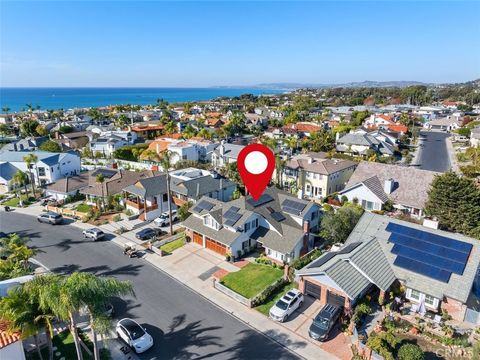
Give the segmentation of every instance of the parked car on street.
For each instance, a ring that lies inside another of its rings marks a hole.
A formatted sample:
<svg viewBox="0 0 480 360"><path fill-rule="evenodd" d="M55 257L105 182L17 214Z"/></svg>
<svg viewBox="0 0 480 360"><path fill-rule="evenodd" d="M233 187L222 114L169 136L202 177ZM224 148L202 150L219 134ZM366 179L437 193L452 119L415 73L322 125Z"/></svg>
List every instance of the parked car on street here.
<svg viewBox="0 0 480 360"><path fill-rule="evenodd" d="M96 241L104 238L105 235L103 231L98 228L93 228L85 230L82 231L84 238L88 238L94 240L92 241Z"/></svg>
<svg viewBox="0 0 480 360"><path fill-rule="evenodd" d="M154 222L156 225L161 227L169 225L169 211L162 213L159 217L154 220ZM172 223L176 221L177 219L177 210L172 210Z"/></svg>
<svg viewBox="0 0 480 360"><path fill-rule="evenodd" d="M38 222L47 223L54 225L59 224L61 224L63 221L63 216L60 214L59 214L52 212L46 212L48 213L43 213L37 216L37 218Z"/></svg>
<svg viewBox="0 0 480 360"><path fill-rule="evenodd" d="M135 353L142 353L146 351L153 346L153 339L151 335L147 333L145 328L141 327L138 323L133 320L128 318L124 318L119 321L116 326L116 332L119 338L129 345Z"/></svg>
<svg viewBox="0 0 480 360"><path fill-rule="evenodd" d="M140 240L145 240L150 239L155 236L160 236L163 232L161 229L147 228L141 230L135 234L135 237Z"/></svg>
<svg viewBox="0 0 480 360"><path fill-rule="evenodd" d="M302 306L304 299L303 294L297 289L291 289L281 298L276 302L274 306L270 309L269 314L270 318L276 321L284 322L295 310Z"/></svg>
<svg viewBox="0 0 480 360"><path fill-rule="evenodd" d="M341 313L341 308L331 304L326 304L320 311L314 319L309 329L309 336L315 340L323 341L327 340L329 333L337 321Z"/></svg>

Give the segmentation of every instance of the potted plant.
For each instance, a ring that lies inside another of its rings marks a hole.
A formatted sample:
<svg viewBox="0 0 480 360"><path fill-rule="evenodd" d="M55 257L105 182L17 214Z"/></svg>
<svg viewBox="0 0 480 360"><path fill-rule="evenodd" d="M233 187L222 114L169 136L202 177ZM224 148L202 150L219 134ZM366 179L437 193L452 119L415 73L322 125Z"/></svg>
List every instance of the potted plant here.
<svg viewBox="0 0 480 360"><path fill-rule="evenodd" d="M231 253L228 251L225 255L225 259L228 263L231 259Z"/></svg>

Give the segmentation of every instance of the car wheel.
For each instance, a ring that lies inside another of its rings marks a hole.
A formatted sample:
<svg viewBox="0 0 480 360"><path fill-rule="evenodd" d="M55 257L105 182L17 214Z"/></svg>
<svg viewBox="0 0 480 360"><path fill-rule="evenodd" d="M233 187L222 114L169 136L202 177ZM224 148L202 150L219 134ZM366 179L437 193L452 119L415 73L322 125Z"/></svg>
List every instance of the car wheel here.
<svg viewBox="0 0 480 360"><path fill-rule="evenodd" d="M288 320L288 316L290 315L286 314L282 320L282 322L284 322Z"/></svg>
<svg viewBox="0 0 480 360"><path fill-rule="evenodd" d="M133 353L137 354L137 351L135 347L134 346L130 346L131 350L132 348Z"/></svg>
<svg viewBox="0 0 480 360"><path fill-rule="evenodd" d="M299 309L303 304L303 301L300 301L299 305Z"/></svg>

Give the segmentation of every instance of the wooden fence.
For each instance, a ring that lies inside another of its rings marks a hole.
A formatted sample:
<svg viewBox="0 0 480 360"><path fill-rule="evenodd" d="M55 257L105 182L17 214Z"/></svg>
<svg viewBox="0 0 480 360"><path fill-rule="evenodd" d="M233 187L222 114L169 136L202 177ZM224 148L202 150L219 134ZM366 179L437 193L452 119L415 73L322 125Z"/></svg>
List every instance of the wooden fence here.
<svg viewBox="0 0 480 360"><path fill-rule="evenodd" d="M49 205L46 205L46 210L60 214L63 216L71 217L73 218L77 218L83 220L88 216L88 213L82 212L72 209L57 207Z"/></svg>

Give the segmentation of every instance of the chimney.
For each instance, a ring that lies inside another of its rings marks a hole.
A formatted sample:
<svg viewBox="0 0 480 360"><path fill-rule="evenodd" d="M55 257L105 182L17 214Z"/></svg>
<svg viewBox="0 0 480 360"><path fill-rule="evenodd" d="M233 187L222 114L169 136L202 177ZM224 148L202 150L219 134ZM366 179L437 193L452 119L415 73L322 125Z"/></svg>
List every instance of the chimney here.
<svg viewBox="0 0 480 360"><path fill-rule="evenodd" d="M385 180L384 185L384 191L387 195L392 193L394 185L394 181L391 177L390 179Z"/></svg>
<svg viewBox="0 0 480 360"><path fill-rule="evenodd" d="M200 190L200 184L201 183L197 182L196 187L196 196L197 200L199 198Z"/></svg>
<svg viewBox="0 0 480 360"><path fill-rule="evenodd" d="M313 159L310 155L310 157L308 157L308 164L312 164L313 163Z"/></svg>
<svg viewBox="0 0 480 360"><path fill-rule="evenodd" d="M423 221L423 226L434 229L438 229L439 222L435 220L425 218Z"/></svg>
<svg viewBox="0 0 480 360"><path fill-rule="evenodd" d="M222 155L223 156L225 152L224 139L223 141L222 139L221 144L219 148L220 155Z"/></svg>

